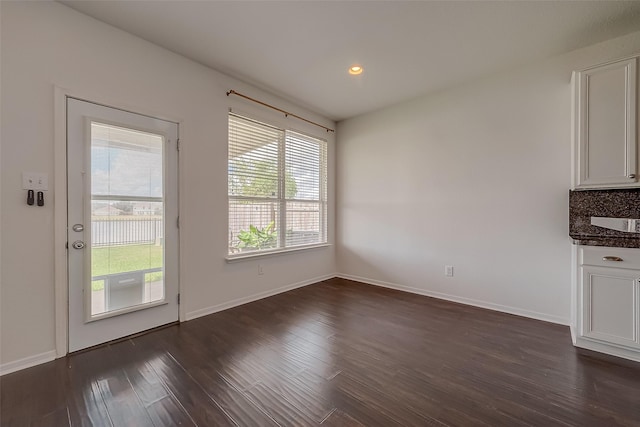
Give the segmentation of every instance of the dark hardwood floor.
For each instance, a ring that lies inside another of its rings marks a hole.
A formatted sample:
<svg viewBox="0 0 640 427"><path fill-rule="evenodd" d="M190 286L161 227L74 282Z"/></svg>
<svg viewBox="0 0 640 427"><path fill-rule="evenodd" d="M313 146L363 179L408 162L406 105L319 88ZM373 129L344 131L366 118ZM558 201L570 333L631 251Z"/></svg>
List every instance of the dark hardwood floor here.
<svg viewBox="0 0 640 427"><path fill-rule="evenodd" d="M20 426L241 426L312 425L339 426L593 426L640 425L640 365L603 360L578 353L572 346L567 327L337 279L289 292L1 377L1 427Z"/></svg>

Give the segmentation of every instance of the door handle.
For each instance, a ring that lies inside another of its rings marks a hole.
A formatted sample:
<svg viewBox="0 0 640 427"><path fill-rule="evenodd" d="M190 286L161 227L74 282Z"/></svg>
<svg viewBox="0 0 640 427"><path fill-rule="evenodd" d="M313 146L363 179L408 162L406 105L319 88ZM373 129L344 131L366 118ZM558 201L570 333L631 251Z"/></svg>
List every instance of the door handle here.
<svg viewBox="0 0 640 427"><path fill-rule="evenodd" d="M75 249L82 249L85 247L85 243L83 241L77 240L72 243L72 247Z"/></svg>

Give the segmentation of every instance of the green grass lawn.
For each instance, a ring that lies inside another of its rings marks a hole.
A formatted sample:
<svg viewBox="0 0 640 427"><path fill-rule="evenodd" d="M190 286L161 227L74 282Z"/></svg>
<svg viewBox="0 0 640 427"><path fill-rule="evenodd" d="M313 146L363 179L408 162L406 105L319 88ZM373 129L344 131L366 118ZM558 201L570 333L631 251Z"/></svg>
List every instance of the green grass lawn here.
<svg viewBox="0 0 640 427"><path fill-rule="evenodd" d="M163 247L151 244L153 245L134 245L92 248L91 255L92 270L91 274L93 277L132 271L142 270L162 267L163 255ZM146 281L155 281L162 279L162 272L147 274ZM92 281L92 289L95 291L103 289L104 285L102 280Z"/></svg>

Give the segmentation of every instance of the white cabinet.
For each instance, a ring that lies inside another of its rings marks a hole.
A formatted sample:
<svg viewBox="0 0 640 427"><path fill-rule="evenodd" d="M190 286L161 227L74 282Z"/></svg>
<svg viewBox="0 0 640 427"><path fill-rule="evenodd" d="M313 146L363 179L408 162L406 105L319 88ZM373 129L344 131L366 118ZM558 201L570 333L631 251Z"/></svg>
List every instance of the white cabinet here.
<svg viewBox="0 0 640 427"><path fill-rule="evenodd" d="M638 167L639 155L637 132L638 56L575 72L573 78L573 187L578 189L636 187L640 186Z"/></svg>
<svg viewBox="0 0 640 427"><path fill-rule="evenodd" d="M576 346L627 358L633 360L640 361L640 249L632 249L579 246L577 250L576 282L575 291L576 304L574 342Z"/></svg>
<svg viewBox="0 0 640 427"><path fill-rule="evenodd" d="M638 346L637 326L638 322L638 305L636 301L638 282L640 271L600 267L582 266L581 290L582 298L582 336L613 343L634 347Z"/></svg>

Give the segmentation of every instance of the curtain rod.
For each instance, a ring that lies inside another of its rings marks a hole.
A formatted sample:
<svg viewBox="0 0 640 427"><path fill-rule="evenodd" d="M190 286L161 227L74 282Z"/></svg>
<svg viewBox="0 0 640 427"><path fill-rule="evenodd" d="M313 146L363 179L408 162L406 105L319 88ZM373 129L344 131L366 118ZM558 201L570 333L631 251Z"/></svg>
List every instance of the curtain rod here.
<svg viewBox="0 0 640 427"><path fill-rule="evenodd" d="M229 90L226 94L227 96L231 95L235 95L246 99L259 104L275 110L285 115L285 117L291 116L298 119L319 127L324 129L328 132L334 132L336 131L327 127L302 117L286 111L266 103L250 97L235 91L236 90Z"/></svg>

